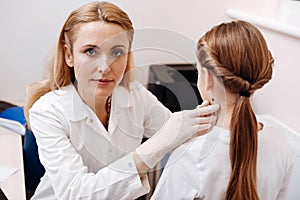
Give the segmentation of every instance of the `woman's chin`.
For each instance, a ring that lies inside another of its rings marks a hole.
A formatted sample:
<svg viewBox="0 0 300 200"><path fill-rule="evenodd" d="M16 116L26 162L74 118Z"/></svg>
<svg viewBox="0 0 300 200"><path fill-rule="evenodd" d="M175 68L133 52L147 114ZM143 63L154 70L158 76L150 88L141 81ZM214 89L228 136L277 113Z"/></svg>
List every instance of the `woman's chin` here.
<svg viewBox="0 0 300 200"><path fill-rule="evenodd" d="M97 87L95 90L95 94L94 92L95 97L106 97L111 95L113 91L114 88L109 87L105 88L100 87L102 88Z"/></svg>

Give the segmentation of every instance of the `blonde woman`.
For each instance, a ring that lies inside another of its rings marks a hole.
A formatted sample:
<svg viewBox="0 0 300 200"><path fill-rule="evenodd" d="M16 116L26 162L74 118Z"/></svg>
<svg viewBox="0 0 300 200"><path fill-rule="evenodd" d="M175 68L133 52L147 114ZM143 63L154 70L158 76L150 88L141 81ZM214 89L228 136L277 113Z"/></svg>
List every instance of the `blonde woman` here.
<svg viewBox="0 0 300 200"><path fill-rule="evenodd" d="M131 46L134 32L132 24L127 14L114 4L106 2L91 2L73 11L67 19L60 33L55 52L49 63L50 73L49 79L31 85L28 101L25 108L27 119L36 138L40 159L46 171L39 184L32 199L134 199L150 191L149 185L146 173L148 169L153 167L163 158L165 154L195 135L205 133L215 118L209 115L217 110L218 106L207 106L207 103L192 110L172 114L148 91L140 84L134 81L130 73L132 66ZM143 136L151 138L141 145Z"/></svg>

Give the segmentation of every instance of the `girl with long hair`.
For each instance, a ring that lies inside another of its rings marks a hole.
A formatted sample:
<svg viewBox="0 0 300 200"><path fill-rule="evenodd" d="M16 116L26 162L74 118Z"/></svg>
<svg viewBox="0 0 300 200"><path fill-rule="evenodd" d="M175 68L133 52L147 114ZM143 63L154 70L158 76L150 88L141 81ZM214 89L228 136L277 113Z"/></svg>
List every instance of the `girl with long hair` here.
<svg viewBox="0 0 300 200"><path fill-rule="evenodd" d="M203 99L207 99L212 104L218 103L221 107L217 115L218 119L216 125L209 133L184 144L175 150L171 156L155 191L153 199L209 199L218 200L222 199L231 200L255 200L288 199L288 189L293 167L288 143L282 131L258 121L251 104L251 98L254 92L269 82L272 76L274 60L268 48L265 40L258 28L247 22L239 20L215 26L200 38L197 46L198 72L198 88Z"/></svg>

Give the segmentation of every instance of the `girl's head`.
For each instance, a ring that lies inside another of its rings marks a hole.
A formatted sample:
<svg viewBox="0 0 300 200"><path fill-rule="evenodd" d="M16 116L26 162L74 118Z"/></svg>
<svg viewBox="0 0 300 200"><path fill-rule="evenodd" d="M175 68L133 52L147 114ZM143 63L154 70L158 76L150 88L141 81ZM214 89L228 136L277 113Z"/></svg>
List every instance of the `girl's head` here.
<svg viewBox="0 0 300 200"><path fill-rule="evenodd" d="M226 199L258 199L256 188L256 170L257 148L257 137L258 131L256 118L251 106L249 97L258 89L262 87L271 79L274 60L260 31L253 25L244 21L239 20L221 24L214 27L203 35L199 40L197 48L199 79L204 73L208 74L223 85L227 93L235 97L234 107L230 123L230 130L231 134L230 138L230 155L232 171L226 195ZM198 87L204 99L209 98L210 91L201 85L201 80L198 80Z"/></svg>
<svg viewBox="0 0 300 200"><path fill-rule="evenodd" d="M240 94L246 96L253 94L255 90L260 88L271 79L272 75L273 58L267 46L265 39L259 30L251 24L247 22L239 20L221 24L214 27L199 39L197 52L197 56L200 66L200 70L205 68L221 81L227 91L231 93Z"/></svg>

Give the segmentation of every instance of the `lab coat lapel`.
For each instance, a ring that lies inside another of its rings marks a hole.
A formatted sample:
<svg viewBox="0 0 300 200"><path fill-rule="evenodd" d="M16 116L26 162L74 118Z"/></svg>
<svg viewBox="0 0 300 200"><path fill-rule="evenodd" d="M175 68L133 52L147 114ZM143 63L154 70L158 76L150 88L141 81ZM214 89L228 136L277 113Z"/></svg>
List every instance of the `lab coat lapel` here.
<svg viewBox="0 0 300 200"><path fill-rule="evenodd" d="M115 89L112 96L112 108L111 112L109 128L108 127L109 132L111 135L116 131L116 127L118 126L121 116L128 117L130 116L124 116L124 112L126 114L128 114L128 110L131 106L132 108L132 103L130 100L130 89L127 88L123 86L119 86L115 88Z"/></svg>
<svg viewBox="0 0 300 200"><path fill-rule="evenodd" d="M89 126L92 130L99 134L103 134L107 138L108 134L106 130L97 117L94 111L87 105L83 102L74 86L72 86L72 93L71 91L69 97L73 99L67 102L72 102L67 106L65 106L67 110L66 111L67 117L68 115L69 120L74 121L78 121L85 120L85 124Z"/></svg>

